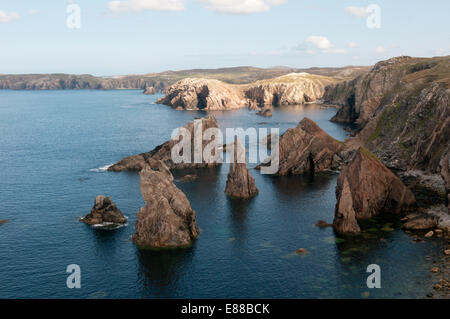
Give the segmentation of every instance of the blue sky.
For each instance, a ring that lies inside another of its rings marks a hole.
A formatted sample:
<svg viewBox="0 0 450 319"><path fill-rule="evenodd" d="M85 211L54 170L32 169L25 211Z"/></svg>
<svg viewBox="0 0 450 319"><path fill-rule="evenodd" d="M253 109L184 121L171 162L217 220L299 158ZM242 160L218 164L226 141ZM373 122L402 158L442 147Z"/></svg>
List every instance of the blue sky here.
<svg viewBox="0 0 450 319"><path fill-rule="evenodd" d="M399 55L423 56L450 55L450 0L421 1L415 0L351 0L126 0L122 1L92 0L55 1L51 0L0 0L0 73L52 73L57 72L101 75L134 74L193 68L211 68L250 65L260 67L281 66L302 67L325 66L370 65L380 60ZM71 1L81 7L81 29L71 29L67 27L67 6ZM365 9L371 3L378 5L381 10L381 28L367 28Z"/></svg>

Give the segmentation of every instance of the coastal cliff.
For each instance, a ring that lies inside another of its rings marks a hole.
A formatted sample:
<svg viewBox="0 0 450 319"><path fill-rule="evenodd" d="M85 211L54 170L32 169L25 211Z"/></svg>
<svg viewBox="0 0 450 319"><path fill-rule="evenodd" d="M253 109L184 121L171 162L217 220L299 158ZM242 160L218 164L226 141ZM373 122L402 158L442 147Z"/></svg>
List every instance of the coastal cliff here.
<svg viewBox="0 0 450 319"><path fill-rule="evenodd" d="M310 102L315 102L321 99L325 91L326 86L340 81L340 79L331 77L311 74L302 72L304 73L293 73L272 79L259 81L248 85L243 89L246 97L251 101L255 101L259 107L269 106L294 105L302 104Z"/></svg>
<svg viewBox="0 0 450 319"><path fill-rule="evenodd" d="M0 75L0 89L25 90L79 90L84 89L101 90L124 89L140 89L145 90L148 88L153 88L156 90L161 90L166 86L163 82L143 76L128 76L106 77L97 77L90 75L49 74L39 75L41 74L31 74L27 75Z"/></svg>
<svg viewBox="0 0 450 319"><path fill-rule="evenodd" d="M238 86L225 83L217 80L208 79L195 79L189 78L180 81L166 89L166 96L158 100L157 103L167 105L175 108L179 108L187 110L195 110L199 109L204 110L228 110L240 108L246 104L243 93Z"/></svg>
<svg viewBox="0 0 450 319"><path fill-rule="evenodd" d="M167 105L177 109L194 110L229 110L246 107L252 109L256 109L266 107L275 107L283 105L293 105L319 101L322 97L325 91L326 86L342 81L343 79L305 73L292 73L279 77L244 85L234 85L225 83L217 80L207 79L190 78L182 80L174 84L165 90L166 96L158 100L157 103Z"/></svg>
<svg viewBox="0 0 450 319"><path fill-rule="evenodd" d="M346 123L355 129L355 138L378 157L387 167L396 172L417 195L432 196L435 203L448 204L450 190L448 180L449 163L447 159L450 152L450 57L425 58L399 57L377 63L369 72L350 81L328 86L323 99L328 103L340 105L341 108L332 120L336 122Z"/></svg>

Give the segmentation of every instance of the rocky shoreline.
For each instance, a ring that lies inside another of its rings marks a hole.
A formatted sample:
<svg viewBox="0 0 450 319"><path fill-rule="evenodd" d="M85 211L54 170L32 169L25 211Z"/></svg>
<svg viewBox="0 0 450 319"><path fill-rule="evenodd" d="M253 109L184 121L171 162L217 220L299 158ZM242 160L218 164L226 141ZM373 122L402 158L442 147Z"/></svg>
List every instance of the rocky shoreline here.
<svg viewBox="0 0 450 319"><path fill-rule="evenodd" d="M294 128L289 129L280 136L279 165L278 176L288 175L315 174L328 171L341 172L336 187L337 201L333 226L337 235L358 235L363 229L363 221L377 218L402 218L403 228L414 236L419 243L422 237L437 237L448 242L450 231L450 121L449 90L450 58L417 59L408 57L400 57L378 63L368 72L348 82L328 78L329 83L317 88L310 77L302 74L301 84L294 81L298 88L294 90L288 85L229 85L217 80L185 79L168 88L165 96L159 102L181 110L225 110L247 107L257 109L324 98L329 104L342 105L332 120L349 125L354 136L341 143L328 135L312 120L305 118ZM110 167L109 171L140 171L142 192L146 205L139 212L133 241L140 247L164 248L187 247L200 235L194 212L185 194L174 185L171 170L188 168L197 169L220 165L220 162L205 161L195 164L175 163L170 155L177 141L169 140L152 151L128 157ZM232 198L250 199L259 192L245 162L235 160L241 146L237 139L234 144L222 147L223 152L235 149L225 191ZM203 132L208 128L219 128L216 119L210 115L189 123L184 127L193 139L196 122L201 122ZM448 285L444 275L433 289L448 296ZM441 273L448 272L448 257ZM328 223L320 221L317 227L329 227ZM193 182L196 178L188 177L187 181ZM284 80L294 75L286 75Z"/></svg>

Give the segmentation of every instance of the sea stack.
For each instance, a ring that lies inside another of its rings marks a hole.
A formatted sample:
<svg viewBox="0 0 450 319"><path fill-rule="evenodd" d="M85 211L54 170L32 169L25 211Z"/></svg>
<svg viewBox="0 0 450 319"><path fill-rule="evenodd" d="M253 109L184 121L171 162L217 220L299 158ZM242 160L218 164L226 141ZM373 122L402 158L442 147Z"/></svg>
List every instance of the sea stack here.
<svg viewBox="0 0 450 319"><path fill-rule="evenodd" d="M82 218L81 221L91 226L96 225L102 225L106 226L111 225L121 225L126 223L127 219L117 207L110 197L106 197L101 195L96 197L94 206L89 214Z"/></svg>
<svg viewBox="0 0 450 319"><path fill-rule="evenodd" d="M136 231L132 238L135 243L141 247L154 248L172 248L187 247L199 236L199 229L196 222L196 215L189 202L185 194L173 184L174 179L169 169L162 161L158 161L154 166L147 165L140 173L140 186L142 194L146 204L137 214Z"/></svg>
<svg viewBox="0 0 450 319"><path fill-rule="evenodd" d="M360 233L360 227L357 220L369 219L382 214L393 214L398 215L408 211L415 206L415 198L412 192L403 184L401 180L385 167L377 157L365 148L360 147L356 153L353 160L345 167L338 179L338 184L336 190L337 203L335 211L335 217L333 225L334 229L339 233Z"/></svg>
<svg viewBox="0 0 450 319"><path fill-rule="evenodd" d="M344 147L342 143L333 138L320 128L315 122L308 118L304 118L294 129L289 129L280 137L279 158L279 170L277 175L295 175L309 173L315 173L325 171L338 170L343 160L340 155ZM270 164L263 164L257 167L258 170L262 166L271 165Z"/></svg>
<svg viewBox="0 0 450 319"><path fill-rule="evenodd" d="M249 199L257 195L259 191L256 186L254 178L250 174L249 170L247 169L245 148L236 136L233 146L234 151L232 153L233 159L230 165L230 169L226 185L226 189L225 191L227 195L233 198Z"/></svg>
<svg viewBox="0 0 450 319"><path fill-rule="evenodd" d="M195 136L201 134L201 137L196 137L200 140L203 140L202 147L202 153L206 146L211 146L211 144L216 142L213 136L209 141L203 139L205 132L209 129L215 129L219 127L216 118L212 114L203 118L195 119L184 126L191 136L191 156L190 161L186 162L176 163L172 160L172 148L180 142L176 139L172 139L158 146L149 152L127 157L123 159L109 168L108 171L118 172L125 171L140 171L147 165L152 165L151 162L161 160L170 170L183 169L189 169L206 168L221 165L221 161L215 161L203 159L199 164L195 160L194 154ZM212 146L217 146L218 150L218 145L212 144Z"/></svg>

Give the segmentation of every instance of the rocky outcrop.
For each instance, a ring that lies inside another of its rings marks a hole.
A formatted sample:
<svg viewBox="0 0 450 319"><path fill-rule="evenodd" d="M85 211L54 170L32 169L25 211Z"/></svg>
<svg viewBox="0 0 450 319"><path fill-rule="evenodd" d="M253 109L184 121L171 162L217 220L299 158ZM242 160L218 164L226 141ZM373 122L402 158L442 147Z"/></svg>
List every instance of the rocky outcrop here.
<svg viewBox="0 0 450 319"><path fill-rule="evenodd" d="M180 81L169 87L166 91L166 96L163 98L158 100L157 103L167 105L176 108L180 107L186 110L227 110L236 109L244 107L248 104L244 98L243 93L237 86L225 83L217 80L188 78Z"/></svg>
<svg viewBox="0 0 450 319"><path fill-rule="evenodd" d="M396 176L377 159L375 155L361 147L356 153L351 163L345 167L338 179L338 184L336 190L337 202L335 212L335 218L333 224L335 230L339 233L360 233L360 227L357 221L372 218L382 214L392 214L397 215L406 212L414 207L415 203L415 199L413 193L404 185L400 179Z"/></svg>
<svg viewBox="0 0 450 319"><path fill-rule="evenodd" d="M341 166L343 160L340 153L344 150L344 145L330 136L318 126L315 122L308 118L304 118L295 129L289 129L280 137L279 158L279 168L278 175L283 175L313 173L336 170ZM268 166L270 164L262 164L256 168L259 169L263 166Z"/></svg>
<svg viewBox="0 0 450 319"><path fill-rule="evenodd" d="M412 189L420 207L439 204L449 204L448 160L450 149L450 73L450 56L445 57L425 58L399 57L377 63L367 74L361 75L354 80L327 87L324 97L326 102L341 105L341 108L332 120L348 124L354 129L355 139L371 151L390 169L403 179L406 185Z"/></svg>
<svg viewBox="0 0 450 319"><path fill-rule="evenodd" d="M110 197L101 196L97 196L95 200L95 204L90 213L85 216L81 221L91 226L96 225L101 225L105 226L112 225L121 225L126 223L127 219L117 207Z"/></svg>
<svg viewBox="0 0 450 319"><path fill-rule="evenodd" d="M152 86L149 86L145 88L144 93L146 95L152 95L157 94L160 90L160 88Z"/></svg>
<svg viewBox="0 0 450 319"><path fill-rule="evenodd" d="M119 162L111 166L108 170L113 172L128 171L140 171L147 165L153 165L151 161L162 161L171 169L177 169L200 168L212 167L222 164L217 161L203 158L201 162L196 163L194 155L195 139L194 131L202 134L201 138L197 138L200 140L207 129L212 128L218 128L217 121L214 116L208 116L203 118L194 120L183 127L189 132L191 139L191 156L190 161L179 163L175 163L172 158L172 148L179 143L179 139L172 139L157 147L149 152L124 158ZM208 145L215 142L213 138L211 141L203 141L202 150Z"/></svg>
<svg viewBox="0 0 450 319"><path fill-rule="evenodd" d="M338 82L338 80L334 78L306 73L292 73L276 78L257 82L244 87L245 95L249 100L256 101L260 107L268 106L295 105L318 101L322 98L325 91L325 86Z"/></svg>
<svg viewBox="0 0 450 319"><path fill-rule="evenodd" d="M450 146L449 148L445 153L445 154L442 158L440 164L440 172L443 179L445 183L446 194L447 200L447 204L449 213L450 215Z"/></svg>
<svg viewBox="0 0 450 319"><path fill-rule="evenodd" d="M271 108L266 107L262 109L256 114L266 117L272 117L273 114Z"/></svg>
<svg viewBox="0 0 450 319"><path fill-rule="evenodd" d="M438 225L438 221L436 217L432 215L421 213L416 213L405 217L406 222L403 226L404 229L409 230L426 230L433 229Z"/></svg>
<svg viewBox="0 0 450 319"><path fill-rule="evenodd" d="M170 86L166 91L167 96L161 99L156 103L167 105L176 108L191 110L203 109L208 110L229 110L246 107L252 110L256 110L260 107L269 107L285 105L294 105L317 101L321 99L325 91L325 87L333 83L339 82L340 79L318 75L303 73L292 73L274 79L264 80L249 84L243 85L234 85L225 83L217 80L193 78L184 79Z"/></svg>
<svg viewBox="0 0 450 319"><path fill-rule="evenodd" d="M233 198L237 198L248 199L256 196L259 192L255 184L255 180L254 179L247 168L246 159L246 154L244 146L240 142L237 138L235 138L233 154L233 160L230 165L230 169L227 180L225 193L229 196Z"/></svg>
<svg viewBox="0 0 450 319"><path fill-rule="evenodd" d="M146 205L139 210L135 227L136 231L132 238L139 247L158 248L168 248L187 247L199 236L199 229L196 222L196 215L184 193L174 185L173 177L168 168L161 160L154 169L147 165L140 173L140 187Z"/></svg>
<svg viewBox="0 0 450 319"><path fill-rule="evenodd" d="M399 57L377 63L369 73L360 76L354 80L336 85L327 87L324 99L330 103L343 105L333 120L339 122L347 123L355 127L358 133L356 137L382 161L389 168L402 171L411 170L420 170L435 174L439 174L439 164L450 144L450 91L449 86L450 56L429 59L423 58Z"/></svg>
<svg viewBox="0 0 450 319"><path fill-rule="evenodd" d="M343 106L334 117L333 121L345 123L353 123L363 127L376 111L382 102L384 95L398 85L401 79L410 72L407 68L399 67L399 65L408 65L412 58L410 57L398 57L385 61L379 62L372 68L370 72L361 75L352 81L341 83L327 87L324 96L325 102Z"/></svg>

